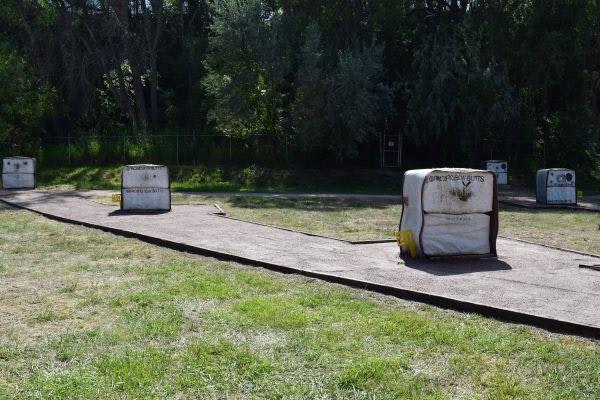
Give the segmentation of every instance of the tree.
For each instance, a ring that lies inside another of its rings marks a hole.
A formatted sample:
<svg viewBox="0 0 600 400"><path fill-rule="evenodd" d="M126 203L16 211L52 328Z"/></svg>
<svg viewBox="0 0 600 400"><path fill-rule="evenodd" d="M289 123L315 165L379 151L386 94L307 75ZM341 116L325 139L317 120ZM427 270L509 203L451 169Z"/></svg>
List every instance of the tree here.
<svg viewBox="0 0 600 400"><path fill-rule="evenodd" d="M296 78L296 89L294 101L292 105L293 127L299 142L305 150L326 149L332 154L338 163L354 157L358 154L358 146L366 141L377 137L377 123L392 114L392 93L383 80L383 46L379 46L374 43L368 46L355 44L350 48L339 53L337 63L326 71L323 66L325 58L321 45L321 36L318 26L314 23L310 23L307 28L305 42L300 51L300 60Z"/></svg>
<svg viewBox="0 0 600 400"><path fill-rule="evenodd" d="M413 73L410 80L406 82L408 102L408 117L406 122L407 136L420 145L425 145L438 142L444 143L439 148L444 159L456 162L465 158L474 163L480 156L482 138L489 141L500 140L500 133L504 132L506 127L517 115L518 106L508 80L497 63L492 60L486 62L482 60L480 39L478 34L470 30L466 23L439 26L425 36L414 55L413 64Z"/></svg>
<svg viewBox="0 0 600 400"><path fill-rule="evenodd" d="M290 66L286 52L288 45L283 34L283 16L279 10L272 9L259 0L217 0L214 6L214 15L211 27L213 34L210 38L206 62L207 74L203 81L206 89L212 99L208 118L214 122L217 130L227 135L244 136L252 133L280 135L283 129L283 113L282 106L285 77L288 73Z"/></svg>
<svg viewBox="0 0 600 400"><path fill-rule="evenodd" d="M36 142L43 125L44 119L53 111L56 98L54 90L37 79L32 69L21 55L9 47L7 43L0 41L0 144L4 144L9 148L16 146L23 148Z"/></svg>
<svg viewBox="0 0 600 400"><path fill-rule="evenodd" d="M293 130L302 149L309 152L323 147L323 138L326 134L328 127L325 116L328 93L328 86L323 68L323 53L321 49L321 35L317 24L312 22L307 26L305 41L299 52L299 65L296 77L296 90L291 110L293 125Z"/></svg>
<svg viewBox="0 0 600 400"><path fill-rule="evenodd" d="M329 92L326 110L329 130L327 141L329 149L335 154L335 158L339 162L356 156L358 152L358 145L371 138L376 138L378 121L391 115L393 97L390 89L383 81L383 65L382 60L383 46L379 46L374 43L368 46L361 46L355 45L347 51L340 53L338 65L328 80Z"/></svg>

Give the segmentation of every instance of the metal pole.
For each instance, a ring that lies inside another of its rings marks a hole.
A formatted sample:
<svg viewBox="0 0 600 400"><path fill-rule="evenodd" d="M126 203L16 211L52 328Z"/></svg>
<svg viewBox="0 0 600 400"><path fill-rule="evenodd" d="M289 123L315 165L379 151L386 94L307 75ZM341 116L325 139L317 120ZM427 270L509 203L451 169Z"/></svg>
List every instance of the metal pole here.
<svg viewBox="0 0 600 400"><path fill-rule="evenodd" d="M70 132L69 132L67 137L68 141L68 162L70 166L71 164L71 156L70 139Z"/></svg>
<svg viewBox="0 0 600 400"><path fill-rule="evenodd" d="M380 170L383 170L384 166L384 137L385 133L383 131L382 134L379 135L379 164Z"/></svg>
<svg viewBox="0 0 600 400"><path fill-rule="evenodd" d="M196 138L195 129L192 129L193 144L192 145L193 162L194 166L198 164L196 148Z"/></svg>
<svg viewBox="0 0 600 400"><path fill-rule="evenodd" d="M286 133L285 138L285 150L286 166L289 166L288 148L288 136Z"/></svg>
<svg viewBox="0 0 600 400"><path fill-rule="evenodd" d="M403 135L404 137L402 130L399 130L399 135L398 154L398 167L399 169L402 165L402 159L403 141Z"/></svg>

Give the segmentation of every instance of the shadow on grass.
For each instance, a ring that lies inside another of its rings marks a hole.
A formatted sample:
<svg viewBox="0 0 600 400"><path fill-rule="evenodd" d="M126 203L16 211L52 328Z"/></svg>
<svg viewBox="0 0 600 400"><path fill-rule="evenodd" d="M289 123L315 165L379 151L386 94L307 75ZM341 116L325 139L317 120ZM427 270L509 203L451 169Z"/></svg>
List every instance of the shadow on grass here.
<svg viewBox="0 0 600 400"><path fill-rule="evenodd" d="M394 176L388 176L376 170L305 170L264 168L255 166L243 167L221 167L201 165L197 166L170 166L169 167L173 190L192 191L252 191L275 192L310 192L382 194L399 194L401 178ZM97 167L94 166L39 168L38 183L42 186L71 185L78 189L114 189L119 186L121 165Z"/></svg>
<svg viewBox="0 0 600 400"><path fill-rule="evenodd" d="M232 196L227 200L231 205L238 208L257 209L291 209L301 211L334 212L362 209L385 209L399 205L398 201L378 200L374 201L356 200L349 200L314 198L288 199L282 198L247 197L238 196Z"/></svg>
<svg viewBox="0 0 600 400"><path fill-rule="evenodd" d="M120 187L120 168L116 167L102 168L104 167L78 167L75 168L41 169L38 174L38 182L40 186L71 185L76 189L116 189Z"/></svg>
<svg viewBox="0 0 600 400"><path fill-rule="evenodd" d="M503 204L501 203L499 207L499 211L504 212L510 212L526 214L566 214L564 215L572 214L589 215L593 215L594 211L584 210L580 209L550 208L541 208L521 207L514 205Z"/></svg>

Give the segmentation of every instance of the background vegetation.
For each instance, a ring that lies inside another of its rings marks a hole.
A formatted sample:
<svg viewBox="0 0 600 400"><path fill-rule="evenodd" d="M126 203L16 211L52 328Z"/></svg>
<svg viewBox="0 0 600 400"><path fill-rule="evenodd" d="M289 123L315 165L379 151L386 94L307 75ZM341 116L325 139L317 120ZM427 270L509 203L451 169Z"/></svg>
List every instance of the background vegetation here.
<svg viewBox="0 0 600 400"><path fill-rule="evenodd" d="M128 158L128 152L153 152L171 159L172 141L154 135L175 132L192 136L192 143L181 145L217 162L327 166L378 166L384 135L395 135L403 144L403 167L434 165L477 165L489 157L510 159L515 170L531 171L539 167L565 165L576 169L584 180L599 170L600 82L600 2L596 0L180 0L17 0L0 4L0 153L33 153L48 163L68 163L65 135L73 139L80 158L71 158L71 164L100 164ZM230 151L227 140L197 141L196 135L223 135L236 141L239 157L223 157ZM127 135L131 147L121 144Z"/></svg>

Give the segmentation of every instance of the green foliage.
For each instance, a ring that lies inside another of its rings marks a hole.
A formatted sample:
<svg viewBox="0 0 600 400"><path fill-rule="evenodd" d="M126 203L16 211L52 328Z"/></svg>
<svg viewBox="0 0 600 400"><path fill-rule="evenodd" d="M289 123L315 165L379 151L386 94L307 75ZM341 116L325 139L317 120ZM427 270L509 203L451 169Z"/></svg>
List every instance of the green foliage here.
<svg viewBox="0 0 600 400"><path fill-rule="evenodd" d="M279 134L282 128L281 92L282 79L289 67L285 54L286 42L282 32L284 20L280 11L270 8L260 0L219 0L214 3L214 14L206 61L207 74L203 81L207 92L213 100L208 115L209 120L215 123L217 130L229 136L242 136L252 133L260 133Z"/></svg>
<svg viewBox="0 0 600 400"><path fill-rule="evenodd" d="M356 156L358 152L357 145L377 136L376 123L386 116L386 112L391 114L392 95L390 90L382 81L383 68L382 63L382 46L373 45L361 48L354 48L340 54L339 63L333 75L329 80L330 90L330 96L327 107L327 115L330 129L329 146L338 161Z"/></svg>
<svg viewBox="0 0 600 400"><path fill-rule="evenodd" d="M56 92L37 80L26 60L4 42L0 42L0 144L4 143L8 147L17 146L22 148L29 145L40 136L44 119L53 109L56 98Z"/></svg>
<svg viewBox="0 0 600 400"><path fill-rule="evenodd" d="M308 151L313 151L322 147L323 139L327 131L327 123L324 115L327 104L328 93L325 72L323 68L323 53L321 49L321 34L317 24L312 21L307 28L304 43L299 52L299 66L296 81L296 92L291 113L293 122L292 127L302 148Z"/></svg>
<svg viewBox="0 0 600 400"><path fill-rule="evenodd" d="M596 0L496 0L492 1L326 0L208 0L132 2L109 2L99 9L94 2L73 2L67 7L59 0L19 1L0 3L0 100L0 151L6 152L10 142L34 142L45 136L127 134L139 135L174 130L207 134L219 133L249 141L252 135L267 135L274 140L260 143L261 151L253 155L248 144L230 158L249 163L291 163L327 166L342 162L348 165L379 166L382 134L405 134L403 160L406 167L433 165L476 165L491 156L510 160L513 171L560 165L577 168L580 177L592 184L590 169L597 177L600 136L600 3ZM171 155L159 141L140 139L140 148L133 156L147 159L162 154L169 163ZM214 162L222 162L225 145L215 143L188 150ZM91 151L90 162L104 162ZM78 149L84 160L89 151ZM50 122L43 117L54 114Z"/></svg>
<svg viewBox="0 0 600 400"><path fill-rule="evenodd" d="M338 162L356 157L358 153L358 146L368 140L376 138L377 130L377 123L393 113L392 92L383 81L383 47L374 43L369 46L360 46L355 44L352 48L340 52L335 66L327 71L322 68L323 54L320 43L320 33L316 24L312 23L307 28L305 43L300 51L300 65L297 77L297 89L292 111L295 132L301 145L306 149L327 148Z"/></svg>
<svg viewBox="0 0 600 400"><path fill-rule="evenodd" d="M425 36L414 56L413 67L413 79L407 81L408 93L408 107L407 132L417 143L424 144L439 141L456 144L448 146L449 151L463 151L467 154L477 154L482 139L499 140L507 125L517 117L518 104L512 93L509 81L496 63L492 60L488 62L482 59L480 37L465 24L460 25L440 27Z"/></svg>

